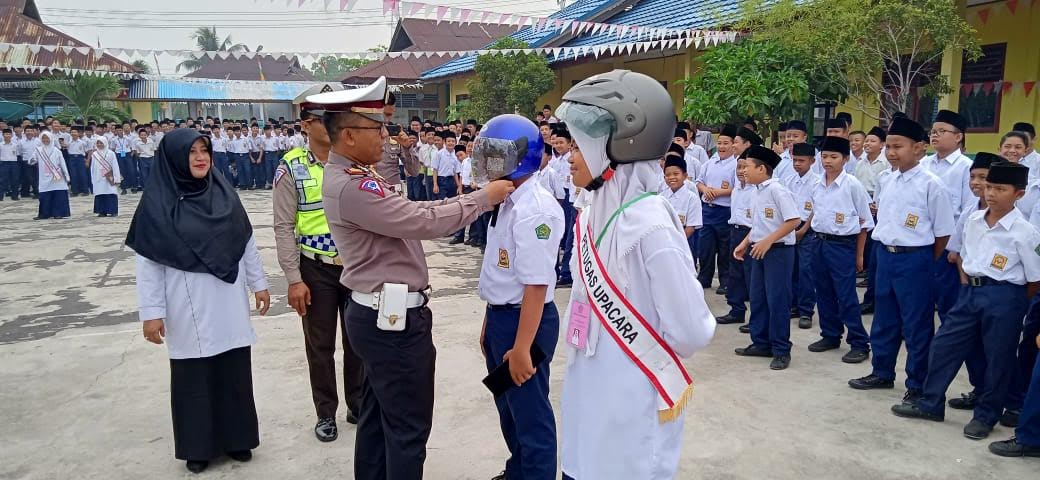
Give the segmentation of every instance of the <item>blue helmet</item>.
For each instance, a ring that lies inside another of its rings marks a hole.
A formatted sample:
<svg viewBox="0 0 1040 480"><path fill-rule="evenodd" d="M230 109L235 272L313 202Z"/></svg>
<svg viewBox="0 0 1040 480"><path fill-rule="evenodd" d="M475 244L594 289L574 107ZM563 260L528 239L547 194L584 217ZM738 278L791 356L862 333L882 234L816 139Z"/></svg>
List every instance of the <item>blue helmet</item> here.
<svg viewBox="0 0 1040 480"><path fill-rule="evenodd" d="M539 169L544 148L543 140L538 127L530 120L522 116L514 114L505 114L494 117L485 124L476 140L473 154L474 166L478 179L494 180L501 179L516 180L534 173Z"/></svg>

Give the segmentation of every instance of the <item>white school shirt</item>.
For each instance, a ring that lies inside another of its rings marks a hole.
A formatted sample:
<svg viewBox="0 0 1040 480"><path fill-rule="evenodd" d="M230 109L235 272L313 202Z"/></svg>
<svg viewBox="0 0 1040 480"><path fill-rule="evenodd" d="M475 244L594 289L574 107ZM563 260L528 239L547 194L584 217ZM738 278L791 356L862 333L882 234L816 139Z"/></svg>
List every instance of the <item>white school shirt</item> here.
<svg viewBox="0 0 1040 480"><path fill-rule="evenodd" d="M850 149L848 160L844 167L844 172L854 175L858 164L866 158L866 154L865 150L857 157Z"/></svg>
<svg viewBox="0 0 1040 480"><path fill-rule="evenodd" d="M132 150L131 139L125 136L118 136L112 140L112 144L114 144L114 149L117 154L129 154Z"/></svg>
<svg viewBox="0 0 1040 480"><path fill-rule="evenodd" d="M926 157L919 163L941 179L947 190L953 209L955 221L959 216L961 211L969 204L977 200L969 187L972 160L962 154L959 148L943 158L939 158L937 153Z"/></svg>
<svg viewBox="0 0 1040 480"><path fill-rule="evenodd" d="M92 192L94 196L108 194L119 195L119 183L122 179L117 159L115 154L111 148L103 150L95 150L91 155L90 169L92 186ZM113 185L106 180L103 169L102 158L107 164L117 185Z"/></svg>
<svg viewBox="0 0 1040 480"><path fill-rule="evenodd" d="M153 157L156 149L156 143L150 138L146 141L142 141L138 138L134 143L133 150L137 153L139 157L144 158L149 158Z"/></svg>
<svg viewBox="0 0 1040 480"><path fill-rule="evenodd" d="M742 184L738 181L731 196L731 217L727 224L741 226L750 228L752 225L752 208L757 190L756 186L749 184Z"/></svg>
<svg viewBox="0 0 1040 480"><path fill-rule="evenodd" d="M685 150L684 158L687 164L688 172L691 178L698 178L698 173L704 164L708 162L710 158L704 148L695 143L691 143Z"/></svg>
<svg viewBox="0 0 1040 480"><path fill-rule="evenodd" d="M269 137L265 136L261 139L262 147L265 152L274 152L279 150L279 142L278 138L273 136Z"/></svg>
<svg viewBox="0 0 1040 480"><path fill-rule="evenodd" d="M74 139L67 143L67 151L69 155L85 155L86 152L92 149L87 147L89 147L89 141L81 136L80 138Z"/></svg>
<svg viewBox="0 0 1040 480"><path fill-rule="evenodd" d="M4 142L0 139L0 162L17 162L20 151L20 145L12 138L10 142Z"/></svg>
<svg viewBox="0 0 1040 480"><path fill-rule="evenodd" d="M538 171L535 175L538 181L545 189L551 193L554 191L555 179L555 172L547 165L546 167Z"/></svg>
<svg viewBox="0 0 1040 480"><path fill-rule="evenodd" d="M736 166L737 160L735 156L731 156L725 159L720 159L717 154L710 158L708 162L702 167L697 183L701 184L714 188L732 188L736 181ZM702 197L702 201L714 205L727 207L731 207L731 198L728 196L718 197L713 201L709 201Z"/></svg>
<svg viewBox="0 0 1040 480"><path fill-rule="evenodd" d="M792 180L799 175L797 173L793 167L793 157L787 149L780 155L781 161L774 170L773 177L779 180L790 189ZM809 173L819 176L814 170L810 169Z"/></svg>
<svg viewBox="0 0 1040 480"><path fill-rule="evenodd" d="M869 230L874 228L874 221L869 208L870 198L866 190L856 178L843 170L830 185L826 185L826 178L820 179L811 192L811 200L814 212L811 226L814 231L832 235L846 236L859 234L863 228Z"/></svg>
<svg viewBox="0 0 1040 480"><path fill-rule="evenodd" d="M1029 181L1040 179L1040 154L1034 149L1027 155L1023 157L1020 161L1021 164L1027 166L1029 169Z"/></svg>
<svg viewBox="0 0 1040 480"><path fill-rule="evenodd" d="M234 149L234 153L241 154L248 154L250 151L249 145L250 141L248 138L243 136L233 139L232 144Z"/></svg>
<svg viewBox="0 0 1040 480"><path fill-rule="evenodd" d="M246 140L246 144L249 153L257 153L261 151L263 143L262 136L259 135L255 136L251 134L247 136L242 137Z"/></svg>
<svg viewBox="0 0 1040 480"><path fill-rule="evenodd" d="M796 171L794 176L788 179L786 183L780 180L782 184L789 189L794 196L795 202L799 209L800 220L805 221L809 219L813 212L813 205L812 194L817 183L821 181L821 177L810 170L805 175L799 176Z"/></svg>
<svg viewBox="0 0 1040 480"><path fill-rule="evenodd" d="M688 185L684 183L678 190L674 191L669 187L660 193L663 197L667 199L678 215L680 223L683 227L689 227L700 228L703 224L701 202L697 193L691 190Z"/></svg>
<svg viewBox="0 0 1040 480"><path fill-rule="evenodd" d="M34 164L38 166L38 190L40 193L52 191L68 190L68 182L71 178L68 169L67 165L61 152L57 147L43 147L42 145L33 152L29 163Z"/></svg>
<svg viewBox="0 0 1040 480"><path fill-rule="evenodd" d="M1016 206L1028 219L1040 200L1040 180L1031 180L1028 184L1023 197L1016 202Z"/></svg>
<svg viewBox="0 0 1040 480"><path fill-rule="evenodd" d="M155 132L149 136L154 142L157 146L159 144L164 136L164 133L160 131Z"/></svg>
<svg viewBox="0 0 1040 480"><path fill-rule="evenodd" d="M453 152L449 152L447 148L445 148L438 151L434 160L434 167L437 171L438 177L453 177L460 169L459 163Z"/></svg>
<svg viewBox="0 0 1040 480"><path fill-rule="evenodd" d="M35 156L36 149L42 146L42 143L37 136L32 138L23 138L20 143L20 151L24 161L28 161Z"/></svg>
<svg viewBox="0 0 1040 480"><path fill-rule="evenodd" d="M800 218L799 209L795 203L793 194L777 179L771 178L756 186L757 190L752 208L752 226L748 237L752 243L760 241L774 232L786 221ZM794 230L777 241L786 245L793 245L797 242Z"/></svg>
<svg viewBox="0 0 1040 480"><path fill-rule="evenodd" d="M953 233L952 233L948 242L946 250L953 252L960 252L963 244L963 238L964 228L970 215L975 212L980 210L979 202L974 202L973 204L966 208L958 219ZM1023 214L1023 216L1028 218L1029 214Z"/></svg>
<svg viewBox="0 0 1040 480"><path fill-rule="evenodd" d="M955 227L954 210L946 188L938 177L920 164L905 172L895 171L888 175L879 196L877 222L871 238L889 246L915 247L935 244L935 238L949 236Z"/></svg>
<svg viewBox="0 0 1040 480"><path fill-rule="evenodd" d="M1037 252L1040 247L1040 232L1024 218L1020 211L1014 208L989 228L985 218L988 209L972 213L965 225L963 245L961 249L962 268L968 276L986 276L998 281L1007 281L1019 285L1040 281L1040 256Z"/></svg>
<svg viewBox="0 0 1040 480"><path fill-rule="evenodd" d="M555 260L565 228L563 210L554 197L540 183L529 178L508 197L500 207L496 224L488 228L487 242L478 284L480 298L492 305L521 304L523 293L525 285L547 285L544 303L553 302L556 282Z"/></svg>
<svg viewBox="0 0 1040 480"><path fill-rule="evenodd" d="M222 135L218 136L215 135L211 137L211 141L212 147L214 152L219 153L227 153L227 137Z"/></svg>
<svg viewBox="0 0 1040 480"><path fill-rule="evenodd" d="M250 237L239 265L239 273L234 284L225 282L211 274L183 271L157 263L140 255L136 255L136 277L140 320L163 319L166 332L165 340L171 359L206 358L237 348L253 345L257 339L250 323L250 301L246 288L254 292L268 290L268 284L254 237Z"/></svg>
<svg viewBox="0 0 1040 480"><path fill-rule="evenodd" d="M568 192L568 188L572 196L574 190L571 177L569 160L571 153L568 151L558 157L554 156L550 163L556 176L554 183L554 197L560 200L569 199Z"/></svg>
<svg viewBox="0 0 1040 480"><path fill-rule="evenodd" d="M470 157L466 157L460 164L460 181L464 187L469 187L473 180L473 171L472 160Z"/></svg>
<svg viewBox="0 0 1040 480"><path fill-rule="evenodd" d="M891 170L891 165L882 151L872 163L865 155L861 161L857 163L854 174L867 191L868 193L872 194L877 190L878 178L879 174L886 170Z"/></svg>

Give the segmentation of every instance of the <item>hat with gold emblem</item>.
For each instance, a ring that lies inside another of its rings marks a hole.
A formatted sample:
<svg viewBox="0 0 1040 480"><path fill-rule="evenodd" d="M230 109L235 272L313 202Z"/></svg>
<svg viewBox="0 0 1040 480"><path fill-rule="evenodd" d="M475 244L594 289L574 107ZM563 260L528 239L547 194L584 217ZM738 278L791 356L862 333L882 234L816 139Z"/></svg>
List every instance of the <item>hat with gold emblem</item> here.
<svg viewBox="0 0 1040 480"><path fill-rule="evenodd" d="M306 96L300 107L317 114L352 112L366 117L374 121L383 123L385 119L383 110L388 101L389 93L385 77L381 77L367 87L355 89L344 89Z"/></svg>

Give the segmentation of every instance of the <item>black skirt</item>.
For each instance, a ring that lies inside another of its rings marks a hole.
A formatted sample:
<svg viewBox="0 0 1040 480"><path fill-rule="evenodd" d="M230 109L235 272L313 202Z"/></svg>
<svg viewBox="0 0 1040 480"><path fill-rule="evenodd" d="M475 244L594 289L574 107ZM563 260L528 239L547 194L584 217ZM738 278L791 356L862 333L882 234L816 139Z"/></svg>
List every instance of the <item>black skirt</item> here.
<svg viewBox="0 0 1040 480"><path fill-rule="evenodd" d="M251 356L249 347L241 347L207 358L171 360L171 398L176 459L204 461L214 459L226 453L254 449L259 445L258 422L253 395L251 375Z"/></svg>

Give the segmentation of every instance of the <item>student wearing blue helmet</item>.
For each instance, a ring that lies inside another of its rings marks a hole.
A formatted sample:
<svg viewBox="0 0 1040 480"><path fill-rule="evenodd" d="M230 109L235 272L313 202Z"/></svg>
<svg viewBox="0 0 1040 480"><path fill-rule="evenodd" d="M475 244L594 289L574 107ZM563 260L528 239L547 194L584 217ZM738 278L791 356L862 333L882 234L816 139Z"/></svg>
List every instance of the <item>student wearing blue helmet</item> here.
<svg viewBox="0 0 1040 480"><path fill-rule="evenodd" d="M499 414L502 432L511 455L505 464L505 471L495 478L542 480L556 479L557 452L555 418L549 398L549 367L559 335L559 314L553 302L556 277L555 262L564 228L564 212L554 196L535 178L542 161L543 139L536 125L522 116L507 114L490 119L477 139L473 154L476 181L506 179L513 182L516 189L497 210L490 223L478 287L480 296L488 304L481 334L481 344L489 373L507 360L512 386L496 395L495 403Z"/></svg>

